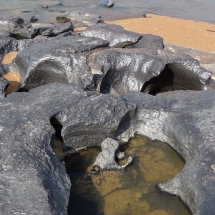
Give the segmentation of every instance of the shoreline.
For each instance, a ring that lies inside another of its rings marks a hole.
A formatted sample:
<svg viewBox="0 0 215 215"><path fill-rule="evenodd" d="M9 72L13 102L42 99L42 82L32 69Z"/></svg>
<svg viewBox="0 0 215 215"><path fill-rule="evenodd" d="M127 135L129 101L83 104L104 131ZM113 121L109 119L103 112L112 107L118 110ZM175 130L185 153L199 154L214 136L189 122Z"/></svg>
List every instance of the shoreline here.
<svg viewBox="0 0 215 215"><path fill-rule="evenodd" d="M164 42L176 45L210 52L215 53L215 24L211 24L206 22L201 22L190 20L176 18L152 14L146 14L146 17L139 18L135 18L123 19L111 21L104 21L105 23L110 24L116 24L121 26L127 30L135 32L142 34L152 34L160 36L164 39Z"/></svg>

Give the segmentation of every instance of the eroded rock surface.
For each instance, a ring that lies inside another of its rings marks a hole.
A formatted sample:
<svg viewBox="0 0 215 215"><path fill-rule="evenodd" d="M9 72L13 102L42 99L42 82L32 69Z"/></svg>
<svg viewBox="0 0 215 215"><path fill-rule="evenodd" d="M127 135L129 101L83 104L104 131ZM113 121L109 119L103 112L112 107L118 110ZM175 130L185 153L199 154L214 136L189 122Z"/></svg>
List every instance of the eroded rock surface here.
<svg viewBox="0 0 215 215"><path fill-rule="evenodd" d="M122 166L118 164L117 163L115 159L116 159L116 156L119 159L124 159L125 157L125 155L119 152L119 144L117 141L110 138L106 138L101 144L101 148L102 152L100 152L96 158L94 165L93 163L93 168L99 168L99 170L121 170L126 168L133 160L133 159L130 155L127 159L127 162L123 165Z"/></svg>
<svg viewBox="0 0 215 215"><path fill-rule="evenodd" d="M63 83L73 83L84 86L91 81L92 77L90 77L90 81L86 83L80 84L89 78L85 78L89 75L89 69L86 63L86 53L80 54L80 53L89 51L99 47L104 47L108 45L108 42L103 40L91 38L80 36L69 36L67 37L63 37L59 40L54 38L49 40L43 40L38 42L34 42L28 45L30 46L19 53L14 60L13 65L9 68L13 71L19 72L21 76L21 87L29 90L38 86L44 85L50 83L56 82ZM74 79L78 79L78 81L73 81ZM75 74L79 73L78 76Z"/></svg>
<svg viewBox="0 0 215 215"><path fill-rule="evenodd" d="M97 89L100 89L101 93L113 93L121 94L130 91L140 91L152 94L156 94L164 91L181 90L205 90L209 88L209 81L211 76L210 72L199 66L198 61L186 55L175 55L166 51L159 51L159 53L155 55L145 49L137 48L139 49L100 49L96 50L89 56L88 63L93 73L102 74L100 85Z"/></svg>
<svg viewBox="0 0 215 215"><path fill-rule="evenodd" d="M103 24L96 24L98 25L93 25L89 27L81 33L81 35L89 37L92 37L102 39L108 41L110 47L121 48L127 46L127 45L131 45L135 43L140 39L141 35L137 33L131 32L124 29L123 27L115 25Z"/></svg>
<svg viewBox="0 0 215 215"><path fill-rule="evenodd" d="M152 97L148 95L130 92L122 96L122 99L126 102L136 103L136 107L119 127L118 132L118 140L126 141L137 132L152 139L157 139L169 143L183 158L186 162L185 169L173 179L163 184L159 185L160 189L169 193L179 196L190 208L194 215L214 214L215 210L213 204L215 197L213 190L215 182L215 178L213 166L214 164L214 150L212 146L214 143L214 135L215 125L214 121L215 105L215 95L214 91L209 91L199 92L189 91L187 92L180 91L176 92L170 92L157 97Z"/></svg>

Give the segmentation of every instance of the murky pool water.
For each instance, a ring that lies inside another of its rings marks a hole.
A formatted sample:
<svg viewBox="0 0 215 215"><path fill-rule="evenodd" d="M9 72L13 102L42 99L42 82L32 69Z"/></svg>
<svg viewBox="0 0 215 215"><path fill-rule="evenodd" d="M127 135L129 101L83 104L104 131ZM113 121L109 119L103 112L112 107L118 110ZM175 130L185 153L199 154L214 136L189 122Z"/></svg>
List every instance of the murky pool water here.
<svg viewBox="0 0 215 215"><path fill-rule="evenodd" d="M67 162L66 167L72 182L71 193L69 208L69 214L78 215L152 215L190 215L191 213L179 198L169 195L160 191L156 186L159 183L161 183L173 178L178 173L183 169L184 163L180 156L170 147L166 144L158 141L151 141L141 136L136 135L135 138L130 140L128 145L121 147L121 151L125 151L128 154L134 156L134 162L126 169L122 171L107 171L101 172L97 175L91 175L91 169L96 157L100 151L100 148L92 148L86 151L81 152L80 155L75 155Z"/></svg>

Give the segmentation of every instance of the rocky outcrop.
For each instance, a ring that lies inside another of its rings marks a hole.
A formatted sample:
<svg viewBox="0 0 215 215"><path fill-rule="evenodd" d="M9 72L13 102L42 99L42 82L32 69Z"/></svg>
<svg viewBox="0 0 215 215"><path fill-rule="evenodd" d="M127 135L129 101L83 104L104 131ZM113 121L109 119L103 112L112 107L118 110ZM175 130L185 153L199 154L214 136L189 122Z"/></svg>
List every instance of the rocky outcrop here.
<svg viewBox="0 0 215 215"><path fill-rule="evenodd" d="M1 138L0 143L0 177L1 191L0 195L1 201L0 205L1 213L5 215L18 214L27 214L31 215L40 214L45 214L49 215L58 214L66 215L70 192L70 182L63 165L54 154L51 147L53 143L55 131L50 123L50 118L58 112L62 108L69 107L85 97L86 94L73 85L69 85L51 84L35 89L27 93L14 93L8 96L0 102L1 111L0 128L0 134Z"/></svg>
<svg viewBox="0 0 215 215"><path fill-rule="evenodd" d="M210 214L215 214L213 204L215 197L213 189L215 183L214 170L214 150L212 146L214 142L214 119L215 95L214 91L195 92L191 91L185 92L179 91L177 92L171 92L155 97L143 94L129 92L121 97L127 103L136 104L136 108L131 111L120 125L118 131L118 140L126 142L137 132L150 138L153 140L157 139L169 143L183 158L186 162L185 169L173 179L163 184L159 185L160 189L171 194L179 196L190 208L193 214L197 215Z"/></svg>
<svg viewBox="0 0 215 215"><path fill-rule="evenodd" d="M112 138L115 136L115 132L121 120L126 114L130 110L121 99L112 95L103 95L96 93L95 95L93 92L93 95L86 99L81 101L76 105L69 108L64 109L55 116L56 120L63 126L61 133L65 146L73 149L77 149L81 147L88 146L99 146L103 140L104 140L108 137Z"/></svg>
<svg viewBox="0 0 215 215"><path fill-rule="evenodd" d="M56 19L59 22L72 22L73 26L76 27L85 27L90 26L96 24L101 20L101 16L99 16L99 15L86 12L78 11L74 11L72 12L66 12L57 14Z"/></svg>
<svg viewBox="0 0 215 215"><path fill-rule="evenodd" d="M19 38L32 38L34 37L36 33L35 29L32 28L31 23L27 20L25 20L18 16L19 17L13 17L6 19L0 19L0 29L3 30L10 32L13 35L18 37Z"/></svg>
<svg viewBox="0 0 215 215"><path fill-rule="evenodd" d="M123 159L125 158L125 154L120 152L119 149L119 144L117 141L110 138L106 138L101 144L101 151L96 158L96 159L93 165L93 169L90 171L93 173L95 173L100 170L122 170L126 168L133 160L133 159L130 155L127 159L127 162L123 165L122 166L118 164L117 165L116 159ZM99 169L96 169L97 168Z"/></svg>
<svg viewBox="0 0 215 215"><path fill-rule="evenodd" d="M103 24L98 24L89 27L81 33L81 35L89 37L92 37L102 39L108 41L110 47L120 48L124 47L128 45L131 45L135 43L140 39L141 35L137 33L131 32L124 29L123 27L115 25Z"/></svg>
<svg viewBox="0 0 215 215"><path fill-rule="evenodd" d="M157 50L163 50L164 48L163 38L162 37L150 34L143 34L137 42L131 45L124 47L127 48L144 48L149 50L154 53L157 53Z"/></svg>
<svg viewBox="0 0 215 215"><path fill-rule="evenodd" d="M121 94L130 91L140 91L155 95L160 92L176 90L204 90L209 88L209 82L211 75L211 73L199 66L198 61L186 55L175 55L166 51L160 51L155 55L145 49L137 48L139 49L102 49L96 50L89 56L88 63L93 73L101 74L100 81L100 86L97 86L101 93L113 93Z"/></svg>
<svg viewBox="0 0 215 215"><path fill-rule="evenodd" d="M66 37L62 37L59 41L57 37L49 40L44 40L36 42L29 44L29 47L20 52L19 53L14 60L13 65L10 67L12 71L16 71L20 73L21 77L21 87L29 90L38 86L56 82L63 83L72 83L80 85L85 86L92 80L92 74L90 77L90 81L88 81L89 69L86 63L86 53L80 54L80 53L89 51L99 47L104 47L108 45L108 42L103 40L84 37L82 36L70 36ZM81 82L86 82L84 84Z"/></svg>

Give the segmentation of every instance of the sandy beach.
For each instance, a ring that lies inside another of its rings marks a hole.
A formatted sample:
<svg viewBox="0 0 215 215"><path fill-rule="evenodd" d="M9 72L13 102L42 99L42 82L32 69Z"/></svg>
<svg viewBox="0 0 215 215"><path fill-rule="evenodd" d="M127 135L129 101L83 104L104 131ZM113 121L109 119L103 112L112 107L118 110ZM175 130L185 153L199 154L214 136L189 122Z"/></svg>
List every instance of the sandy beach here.
<svg viewBox="0 0 215 215"><path fill-rule="evenodd" d="M211 52L215 52L215 25L204 22L196 22L192 20L186 20L175 18L157 15L151 14L146 14L146 17L119 20L111 21L105 21L106 23L111 24L115 24L120 25L127 30L143 34L151 34L158 35L164 38L164 42L196 49L203 50Z"/></svg>

